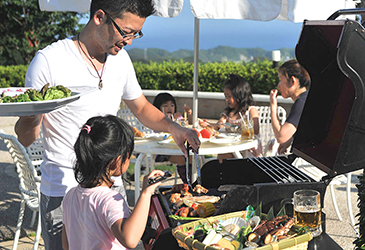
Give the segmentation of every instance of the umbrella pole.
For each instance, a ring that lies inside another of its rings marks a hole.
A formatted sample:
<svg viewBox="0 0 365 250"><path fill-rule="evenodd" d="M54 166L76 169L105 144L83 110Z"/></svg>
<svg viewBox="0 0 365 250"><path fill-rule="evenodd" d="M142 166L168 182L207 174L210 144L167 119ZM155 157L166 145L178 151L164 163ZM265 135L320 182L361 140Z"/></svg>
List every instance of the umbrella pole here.
<svg viewBox="0 0 365 250"><path fill-rule="evenodd" d="M194 18L194 61L193 90L193 113L192 111L193 117L193 126L194 128L198 127L198 118L197 120L198 114L198 85L199 65L199 19L195 17Z"/></svg>

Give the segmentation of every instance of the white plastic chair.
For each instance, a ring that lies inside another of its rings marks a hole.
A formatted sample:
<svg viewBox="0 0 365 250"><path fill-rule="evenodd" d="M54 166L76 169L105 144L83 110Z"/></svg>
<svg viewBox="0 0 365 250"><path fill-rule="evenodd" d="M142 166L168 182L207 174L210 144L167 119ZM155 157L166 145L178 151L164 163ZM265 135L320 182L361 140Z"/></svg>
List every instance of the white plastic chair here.
<svg viewBox="0 0 365 250"><path fill-rule="evenodd" d="M129 108L122 108L124 109L119 109L117 113L117 116L121 118L130 125L130 126L135 127L140 131L146 133L144 134L148 134L153 133L153 130L147 127L140 122L135 116Z"/></svg>
<svg viewBox="0 0 365 250"><path fill-rule="evenodd" d="M117 116L121 118L125 121L131 126L135 126L138 130L147 134L153 133L153 130L149 128L144 125L137 119L129 108L123 108L118 110L117 115ZM155 169L155 166L170 164L174 164L170 162L169 161L163 162L155 162L152 157L156 157L153 155L148 154L145 160L146 160L146 164L150 170L150 171ZM177 182L177 167L175 163L175 185ZM131 163L135 163L134 159L133 161L132 159ZM135 178L140 178L136 176L135 176Z"/></svg>
<svg viewBox="0 0 365 250"><path fill-rule="evenodd" d="M40 183L41 179L38 175L26 150L19 142L15 136L11 135L7 135L0 129L0 137L4 142L8 149L10 154L14 161L20 182L19 187L21 195L21 201L19 214L17 224L16 232L14 238L13 246L13 250L17 249L18 242L20 234L21 226L23 221L25 206L26 205L34 212L39 212L40 190ZM37 227L36 234L33 246L33 250L37 250L38 246L41 232L41 228L40 215L38 217L38 223Z"/></svg>
<svg viewBox="0 0 365 250"><path fill-rule="evenodd" d="M32 163L36 170L38 174L39 176L40 174L40 166L43 161L43 157L42 159L43 153L43 148L44 150L43 143L43 133L41 128L39 136L29 147L26 147L26 150L32 162Z"/></svg>
<svg viewBox="0 0 365 250"><path fill-rule="evenodd" d="M271 122L271 115L270 106L259 106L257 107L259 114L260 136L261 141L263 148L263 156L269 156L269 145L273 143L273 149L271 155L275 155L277 149L279 145L276 140L275 137L272 127ZM278 111L277 111L280 123L284 125L286 118L286 112L284 108L280 106L278 106Z"/></svg>
<svg viewBox="0 0 365 250"><path fill-rule="evenodd" d="M38 176L42 175L41 174L41 171L40 166L43 161L43 148L44 150L43 142L43 133L41 128L39 136L29 147L26 147L26 150L30 158L33 165L37 172ZM37 211L33 211L33 215L31 220L30 227L33 227L37 215Z"/></svg>

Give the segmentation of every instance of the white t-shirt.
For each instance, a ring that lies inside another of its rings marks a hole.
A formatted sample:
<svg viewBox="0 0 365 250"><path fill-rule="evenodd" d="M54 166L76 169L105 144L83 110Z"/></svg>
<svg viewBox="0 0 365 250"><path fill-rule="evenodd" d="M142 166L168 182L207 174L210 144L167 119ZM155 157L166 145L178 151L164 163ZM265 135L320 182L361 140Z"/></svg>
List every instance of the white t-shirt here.
<svg viewBox="0 0 365 250"><path fill-rule="evenodd" d="M69 249L82 250L126 249L115 237L111 229L111 227L117 220L129 217L129 210L127 204L121 194L107 187L102 186L91 188L83 188L78 185L78 186L71 189L65 196L62 203L63 209L63 223L66 229L69 245Z"/></svg>
<svg viewBox="0 0 365 250"><path fill-rule="evenodd" d="M43 162L41 166L42 177L41 180L41 192L47 196L62 197L72 187L77 185L72 168L75 158L73 147L82 126L89 118L99 115L111 114L116 115L121 99L130 100L136 99L142 95L142 90L137 81L132 63L129 56L125 50L121 50L117 55L108 55L102 76L103 84L103 88L95 91L89 94L84 95L78 100L69 104L60 110L45 114L43 122L44 144L44 149ZM26 75L25 86L39 89L48 83L52 86L61 85L68 87L87 86L98 87L99 82L99 78L94 68L88 64L82 56L74 43L71 39L64 39L50 45L36 54L29 67Z"/></svg>

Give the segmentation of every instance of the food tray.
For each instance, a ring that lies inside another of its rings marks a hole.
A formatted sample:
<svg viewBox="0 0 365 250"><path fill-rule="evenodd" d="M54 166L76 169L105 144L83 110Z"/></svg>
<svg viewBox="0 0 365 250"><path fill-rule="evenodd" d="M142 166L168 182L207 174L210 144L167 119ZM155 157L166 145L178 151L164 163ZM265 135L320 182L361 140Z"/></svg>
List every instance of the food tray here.
<svg viewBox="0 0 365 250"><path fill-rule="evenodd" d="M71 96L69 97L59 99L39 101L25 102L4 103L0 103L0 116L25 116L41 114L50 112L66 106L66 105L79 99L82 95L87 94L98 89L94 87L68 87L71 91ZM28 88L23 88L11 87L9 88L0 88L0 94L5 93L10 96L21 94L25 92Z"/></svg>
<svg viewBox="0 0 365 250"><path fill-rule="evenodd" d="M238 211L240 212L235 212L221 215L212 217L206 218L199 220L184 224L174 228L172 232L174 236L178 242L179 246L185 249L190 250L217 250L217 248L210 246L208 246L189 236L183 233L183 230L186 229L192 228L205 222L212 223L217 220L226 220L230 218L237 217L245 218L246 211ZM271 243L267 245L256 248L253 249L257 250L277 250L281 249L290 250L306 250L308 247L308 243L313 237L311 233L308 233L291 238L284 239L280 241Z"/></svg>

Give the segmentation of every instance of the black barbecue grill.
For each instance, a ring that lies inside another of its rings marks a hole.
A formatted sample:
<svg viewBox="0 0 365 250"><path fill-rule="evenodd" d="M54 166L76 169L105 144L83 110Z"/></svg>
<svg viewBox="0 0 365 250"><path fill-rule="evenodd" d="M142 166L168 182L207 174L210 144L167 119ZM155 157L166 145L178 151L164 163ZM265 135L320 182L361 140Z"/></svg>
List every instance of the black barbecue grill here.
<svg viewBox="0 0 365 250"><path fill-rule="evenodd" d="M294 139L292 147L293 154L287 157L269 157L223 161L222 165L217 161L209 162L202 170L202 184L211 187L216 187L229 184L239 184L243 186L229 192L222 205L222 213L246 204L257 205L262 202L267 210L273 205L276 211L280 208L280 199L292 196L293 192L298 189L311 188L319 191L323 202L326 186L335 176L363 168L365 163L365 84L365 28L358 22L351 20L328 20L324 21L304 21L300 38L296 47L296 55L298 62L309 72L311 79L311 86ZM296 157L300 157L327 173L320 182L315 181L292 165ZM343 10L332 16L333 19L342 14L356 13L363 12L363 9L358 10Z"/></svg>
<svg viewBox="0 0 365 250"><path fill-rule="evenodd" d="M302 31L296 49L296 56L299 63L309 72L311 79L311 86L293 142L291 155L285 156L242 159L229 159L219 163L217 159L206 163L201 170L201 180L204 187L211 189L224 191L225 196L219 207L219 214L242 210L249 204L255 207L262 203L262 211L268 211L272 206L276 214L281 207L284 199L291 198L294 192L299 189L313 189L320 192L323 207L324 196L327 185L335 176L363 168L365 163L365 66L365 28L358 22L351 20L334 20L338 15L365 12L364 8L354 10L340 10L325 21L304 21ZM296 157L300 157L327 173L320 181L316 181L292 165ZM325 248L321 245L320 249L338 249L337 247Z"/></svg>
<svg viewBox="0 0 365 250"><path fill-rule="evenodd" d="M314 189L320 192L322 204L322 207L326 188L326 182L317 182L307 175L291 164L296 159L295 155L270 157L237 159L225 159L221 165L217 159L206 163L202 169L202 185L207 188L212 188L227 192L223 200L220 205L219 214L227 213L244 209L248 205L255 207L261 204L263 211L268 211L272 206L275 213L278 213L282 206L282 201L287 198L292 197L295 190L302 189Z"/></svg>

